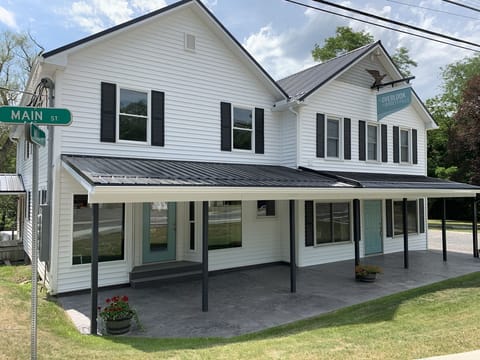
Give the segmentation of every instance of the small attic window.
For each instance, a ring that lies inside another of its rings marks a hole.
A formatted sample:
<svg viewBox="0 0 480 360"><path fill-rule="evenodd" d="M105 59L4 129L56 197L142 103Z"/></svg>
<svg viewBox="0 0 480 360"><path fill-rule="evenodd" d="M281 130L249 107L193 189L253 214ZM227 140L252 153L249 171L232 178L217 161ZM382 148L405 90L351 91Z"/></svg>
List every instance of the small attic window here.
<svg viewBox="0 0 480 360"><path fill-rule="evenodd" d="M195 35L187 33L185 33L185 41L184 46L185 44L185 50L191 51L195 51L196 47L196 39Z"/></svg>

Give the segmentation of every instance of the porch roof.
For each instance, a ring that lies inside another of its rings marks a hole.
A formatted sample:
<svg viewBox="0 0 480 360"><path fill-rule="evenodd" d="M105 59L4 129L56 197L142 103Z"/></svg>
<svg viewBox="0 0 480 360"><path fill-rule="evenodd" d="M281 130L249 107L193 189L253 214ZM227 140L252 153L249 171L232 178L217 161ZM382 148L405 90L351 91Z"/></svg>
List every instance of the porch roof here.
<svg viewBox="0 0 480 360"><path fill-rule="evenodd" d="M434 179L421 176L354 173L336 173L315 171L304 168L294 169L282 166L183 161L72 155L62 155L62 164L69 174L87 190L90 203L173 201L252 200L308 200L317 199L330 200L355 198L360 199L372 199L412 197L473 197L480 191L480 187Z"/></svg>
<svg viewBox="0 0 480 360"><path fill-rule="evenodd" d="M16 195L25 193L22 177L17 174L0 174L0 195Z"/></svg>

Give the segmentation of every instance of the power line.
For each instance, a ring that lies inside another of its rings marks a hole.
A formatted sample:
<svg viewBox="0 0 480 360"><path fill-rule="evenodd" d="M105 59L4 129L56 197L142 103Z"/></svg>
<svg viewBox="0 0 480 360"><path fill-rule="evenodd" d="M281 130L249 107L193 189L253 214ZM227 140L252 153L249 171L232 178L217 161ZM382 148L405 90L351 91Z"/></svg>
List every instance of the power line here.
<svg viewBox="0 0 480 360"><path fill-rule="evenodd" d="M413 7L427 10L450 15L469 19L476 20L480 20L479 18L469 16L456 13L449 12L444 10L435 9L419 5L416 5L395 0L387 0L387 1L402 5L408 6L409 7Z"/></svg>
<svg viewBox="0 0 480 360"><path fill-rule="evenodd" d="M330 14L338 16L357 21L371 25L379 27L417 37L439 43L471 51L475 52L479 52L480 50L474 49L460 45L437 39L418 34L399 29L380 24L361 19L356 18L348 15L338 13L306 4L292 0L285 0L286 1L298 5L313 9L324 12Z"/></svg>
<svg viewBox="0 0 480 360"><path fill-rule="evenodd" d="M474 43L466 40L460 39L447 35L439 33L429 30L418 27L387 18L382 17L359 10L351 8L341 5L333 3L323 0L313 0L313 1L344 10L356 13L364 16L373 18L382 21L394 24L399 26L406 27L410 29L436 36L441 37L453 41L462 43L473 46L480 47L480 44Z"/></svg>
<svg viewBox="0 0 480 360"><path fill-rule="evenodd" d="M448 3L471 10L478 12L480 12L480 9L467 5L455 2L456 1L446 0L441 0L443 1L447 3Z"/></svg>

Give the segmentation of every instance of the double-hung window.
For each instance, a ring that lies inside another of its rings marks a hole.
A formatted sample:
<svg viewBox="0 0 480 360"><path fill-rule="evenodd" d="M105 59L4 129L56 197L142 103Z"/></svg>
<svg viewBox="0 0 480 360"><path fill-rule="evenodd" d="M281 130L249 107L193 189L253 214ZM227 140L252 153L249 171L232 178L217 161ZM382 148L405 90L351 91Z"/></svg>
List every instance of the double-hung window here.
<svg viewBox="0 0 480 360"><path fill-rule="evenodd" d="M418 215L417 200L408 200L407 203L407 210L408 234L414 234L418 233ZM394 235L396 236L403 235L403 201L394 201L393 205Z"/></svg>
<svg viewBox="0 0 480 360"><path fill-rule="evenodd" d="M208 249L212 250L238 247L242 247L242 205L241 201L211 201L209 204L208 240Z"/></svg>
<svg viewBox="0 0 480 360"><path fill-rule="evenodd" d="M379 145L378 147L379 141L378 130L378 126L374 125L368 124L367 129L367 160L376 161L378 160L378 153Z"/></svg>
<svg viewBox="0 0 480 360"><path fill-rule="evenodd" d="M350 204L349 202L343 202L327 203L317 202L315 205L315 240L317 245L350 241L351 239L351 233Z"/></svg>
<svg viewBox="0 0 480 360"><path fill-rule="evenodd" d="M149 93L145 92L121 88L119 92L120 99L119 103L118 132L118 139L123 140L141 142L147 142L149 125L148 106Z"/></svg>
<svg viewBox="0 0 480 360"><path fill-rule="evenodd" d="M328 116L326 126L326 153L328 158L340 158L340 139L341 119L338 117Z"/></svg>
<svg viewBox="0 0 480 360"><path fill-rule="evenodd" d="M409 163L410 161L410 139L409 130L401 129L400 130L400 162L405 163Z"/></svg>
<svg viewBox="0 0 480 360"><path fill-rule="evenodd" d="M233 123L232 129L233 133L233 148L243 150L252 150L253 146L253 130L254 126L253 121L253 112L251 108L247 108L237 107L233 106L233 115L232 119Z"/></svg>

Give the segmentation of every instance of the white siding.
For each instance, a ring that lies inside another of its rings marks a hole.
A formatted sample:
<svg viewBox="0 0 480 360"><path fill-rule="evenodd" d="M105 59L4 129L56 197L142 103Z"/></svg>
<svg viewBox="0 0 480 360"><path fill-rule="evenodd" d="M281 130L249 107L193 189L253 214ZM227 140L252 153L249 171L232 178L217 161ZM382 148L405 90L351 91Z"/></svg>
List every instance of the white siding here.
<svg viewBox="0 0 480 360"><path fill-rule="evenodd" d="M281 160L281 165L291 167L296 167L297 163L297 118L295 114L289 111L285 111L282 113L281 124L281 128L282 144L281 149L282 153Z"/></svg>
<svg viewBox="0 0 480 360"><path fill-rule="evenodd" d="M235 54L225 47L223 41L189 10L189 8L162 18L158 21L121 33L105 42L89 47L69 56L67 66L62 77L62 98L55 105L71 109L74 123L61 131L62 152L66 153L190 160L278 164L281 158L280 145L281 131L279 114L271 111L273 103L278 100ZM165 92L165 147L155 147L143 144L100 143L100 81L116 83L120 87L142 90L157 90ZM220 152L220 101L244 106L264 108L265 112L265 154L242 151ZM196 36L196 52L184 51L184 36L186 32Z"/></svg>
<svg viewBox="0 0 480 360"><path fill-rule="evenodd" d="M386 117L379 122L376 121L376 91L338 81L333 81L308 98L308 105L303 108L301 112L300 132L301 144L299 165L322 170L409 174L425 175L426 169L425 160L426 148L426 134L425 125L411 105L403 110ZM322 113L344 117L351 118L351 160L337 160L316 158L316 113ZM388 162L359 161L359 145L358 124L359 120L380 124L388 124ZM417 129L418 155L418 164L394 164L393 159L393 126Z"/></svg>
<svg viewBox="0 0 480 360"><path fill-rule="evenodd" d="M377 70L381 75L386 74L388 75L383 78L382 82L386 83L393 80L388 74L384 67L377 61L377 56L373 53L365 57L354 66L346 71L345 73L338 77L338 81L345 82L345 83L365 88L370 89L374 82L374 79L371 74L366 71L367 69L372 70Z"/></svg>

